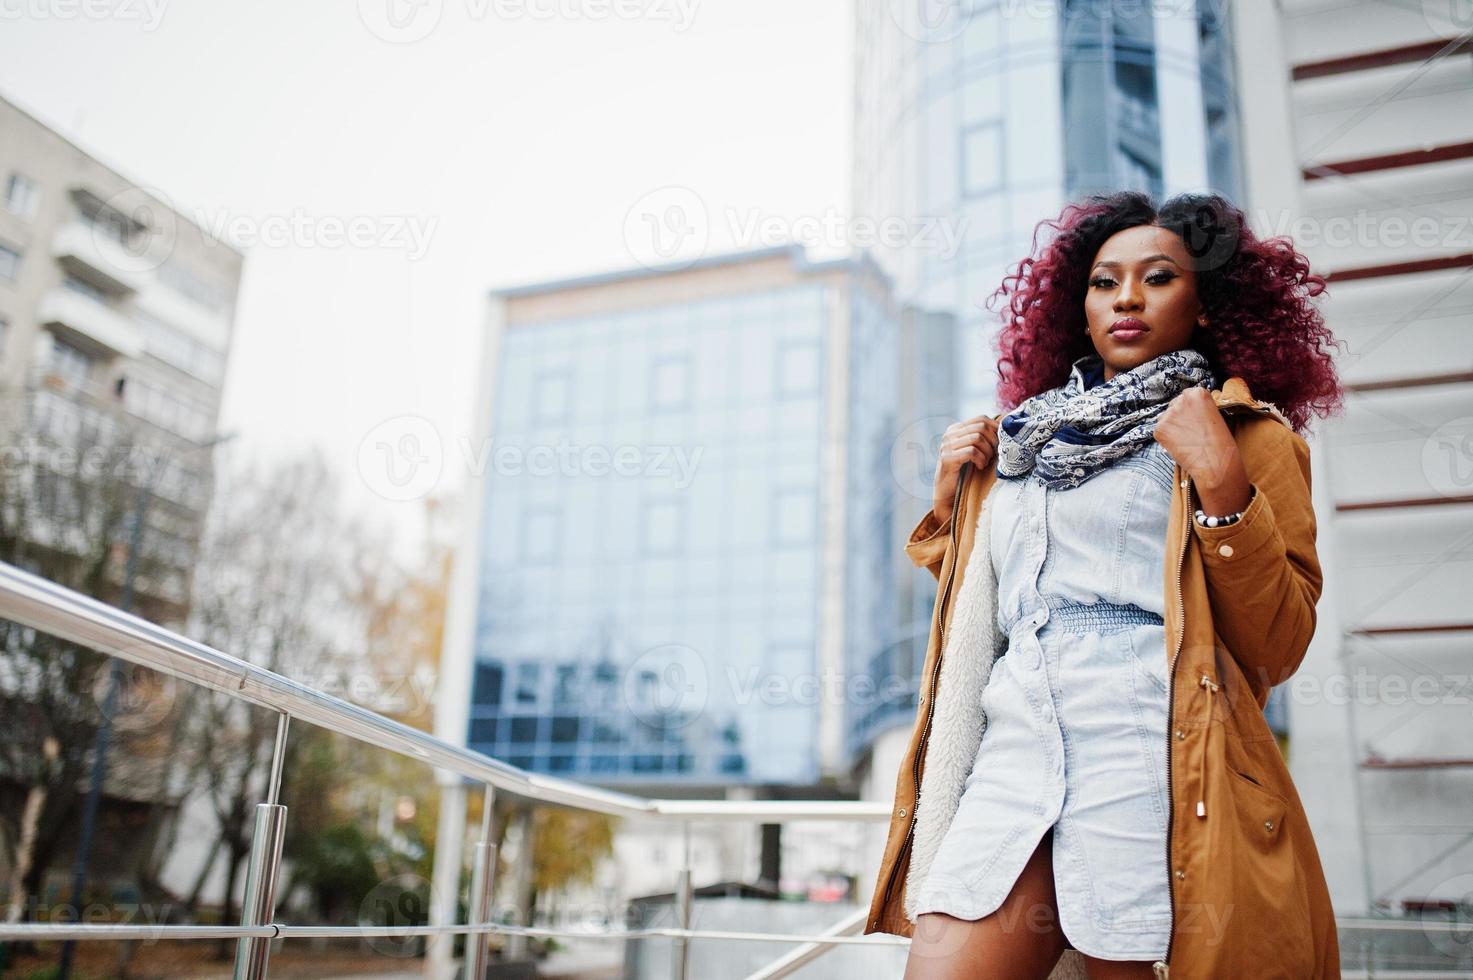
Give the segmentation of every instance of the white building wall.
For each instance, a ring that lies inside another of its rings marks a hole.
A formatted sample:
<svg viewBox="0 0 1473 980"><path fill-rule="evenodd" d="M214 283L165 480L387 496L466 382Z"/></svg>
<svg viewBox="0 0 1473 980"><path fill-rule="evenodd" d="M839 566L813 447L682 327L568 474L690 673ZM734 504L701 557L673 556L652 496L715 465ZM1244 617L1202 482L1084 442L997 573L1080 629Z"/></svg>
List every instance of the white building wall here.
<svg viewBox="0 0 1473 980"><path fill-rule="evenodd" d="M1342 173L1336 163L1460 144L1473 139L1473 80L1465 53L1449 57L1443 43L1469 25L1450 22L1453 5L1249 1L1233 5L1241 37L1254 39L1238 49L1250 218L1259 234L1288 234L1320 274L1333 274L1321 309L1344 348L1337 363L1349 390L1344 417L1317 424L1312 444L1320 553L1327 574L1317 638L1292 688L1290 764L1311 819L1337 911L1401 913L1407 900L1460 899L1473 864L1467 803L1473 787L1473 714L1468 711L1466 644L1470 619L1465 588L1473 562L1473 439L1473 274L1473 158ZM1369 759L1464 761L1462 766L1379 768L1362 764ZM1397 58L1394 48L1426 44L1426 50ZM1405 267L1424 260L1442 260L1446 269ZM1324 177L1305 181L1301 171L1314 168ZM1324 62L1372 55L1337 67ZM1393 627L1407 631L1354 634Z"/></svg>

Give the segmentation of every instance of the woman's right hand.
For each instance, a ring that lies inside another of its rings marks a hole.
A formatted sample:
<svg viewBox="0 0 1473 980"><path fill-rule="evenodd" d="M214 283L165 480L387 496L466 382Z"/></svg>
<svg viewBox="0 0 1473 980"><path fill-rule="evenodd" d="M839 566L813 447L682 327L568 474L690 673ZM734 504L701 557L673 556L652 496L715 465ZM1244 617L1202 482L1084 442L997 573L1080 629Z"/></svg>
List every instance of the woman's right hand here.
<svg viewBox="0 0 1473 980"><path fill-rule="evenodd" d="M979 468L987 468L995 455L998 437L996 419L986 414L954 423L945 430L941 444L935 480L933 511L939 523L944 525L950 518L961 468L964 462L971 462Z"/></svg>

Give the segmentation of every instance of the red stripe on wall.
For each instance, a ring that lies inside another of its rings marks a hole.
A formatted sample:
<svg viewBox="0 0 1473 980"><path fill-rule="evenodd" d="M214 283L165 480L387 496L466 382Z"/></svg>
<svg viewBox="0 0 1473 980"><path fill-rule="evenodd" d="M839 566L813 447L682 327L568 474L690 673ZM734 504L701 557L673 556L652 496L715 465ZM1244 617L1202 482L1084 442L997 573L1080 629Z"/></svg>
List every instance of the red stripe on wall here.
<svg viewBox="0 0 1473 980"><path fill-rule="evenodd" d="M1324 275L1327 280L1337 282L1457 268L1473 267L1473 252L1456 255L1336 270Z"/></svg>
<svg viewBox="0 0 1473 980"><path fill-rule="evenodd" d="M1452 47L1443 54L1448 55L1462 54L1473 50L1473 40L1465 37L1456 40L1447 38L1318 61L1302 63L1292 68L1292 76L1295 81L1399 64L1426 60L1438 54L1452 42Z"/></svg>
<svg viewBox="0 0 1473 980"><path fill-rule="evenodd" d="M1473 157L1473 141L1469 141L1352 159L1315 165L1302 169L1303 179L1307 181L1340 175L1346 175L1394 169Z"/></svg>

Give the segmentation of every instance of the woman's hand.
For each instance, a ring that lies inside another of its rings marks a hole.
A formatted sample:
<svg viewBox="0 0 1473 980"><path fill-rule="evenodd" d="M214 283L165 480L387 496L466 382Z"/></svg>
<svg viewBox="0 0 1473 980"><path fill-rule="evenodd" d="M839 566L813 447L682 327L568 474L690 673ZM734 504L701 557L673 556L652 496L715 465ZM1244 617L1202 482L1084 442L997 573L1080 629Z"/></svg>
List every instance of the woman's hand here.
<svg viewBox="0 0 1473 980"><path fill-rule="evenodd" d="M1174 397L1160 416L1154 430L1154 437L1191 477L1197 489L1202 509L1209 514L1229 514L1244 510L1250 499L1250 482L1235 440L1210 392L1203 387L1191 387Z"/></svg>
<svg viewBox="0 0 1473 980"><path fill-rule="evenodd" d="M938 521L944 525L951 515L961 467L965 462L971 462L981 469L987 467L995 455L998 437L997 420L988 415L980 415L971 419L957 422L948 427L943 435L934 484L933 511Z"/></svg>

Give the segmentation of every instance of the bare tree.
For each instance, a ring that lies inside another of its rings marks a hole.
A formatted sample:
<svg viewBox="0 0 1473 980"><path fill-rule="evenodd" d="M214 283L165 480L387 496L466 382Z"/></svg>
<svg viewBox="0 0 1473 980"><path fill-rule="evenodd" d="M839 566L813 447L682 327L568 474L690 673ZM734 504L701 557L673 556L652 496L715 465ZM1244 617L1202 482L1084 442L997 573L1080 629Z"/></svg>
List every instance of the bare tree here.
<svg viewBox="0 0 1473 980"><path fill-rule="evenodd" d="M130 525L140 495L165 457L166 445L144 433L118 405L45 382L39 387L4 393L3 405L8 429L0 466L0 559L103 601L117 603L121 591ZM0 833L5 867L9 869L7 920L28 919L45 873L56 863L69 857L58 850L73 824L84 794L102 713L108 661L102 654L0 619L0 786L8 791L0 795ZM137 578L153 585L171 581L180 556L143 548L137 558ZM155 767L111 766L107 787L142 797L155 779ZM141 606L161 620L179 614L183 607L167 599L165 587L140 594ZM118 731L117 758L130 759L129 751L153 732Z"/></svg>
<svg viewBox="0 0 1473 980"><path fill-rule="evenodd" d="M204 536L195 574L192 634L210 646L315 687L329 686L342 669L334 638L336 621L342 616L346 522L340 518L339 489L319 455L311 454L279 464L236 467L220 484L229 490L214 508ZM255 806L264 800L277 720L274 714L221 695L205 695L194 712L186 741L195 755L218 829L218 846L226 858L223 921L235 921L234 893L250 843ZM287 747L288 770L303 740L291 739Z"/></svg>

